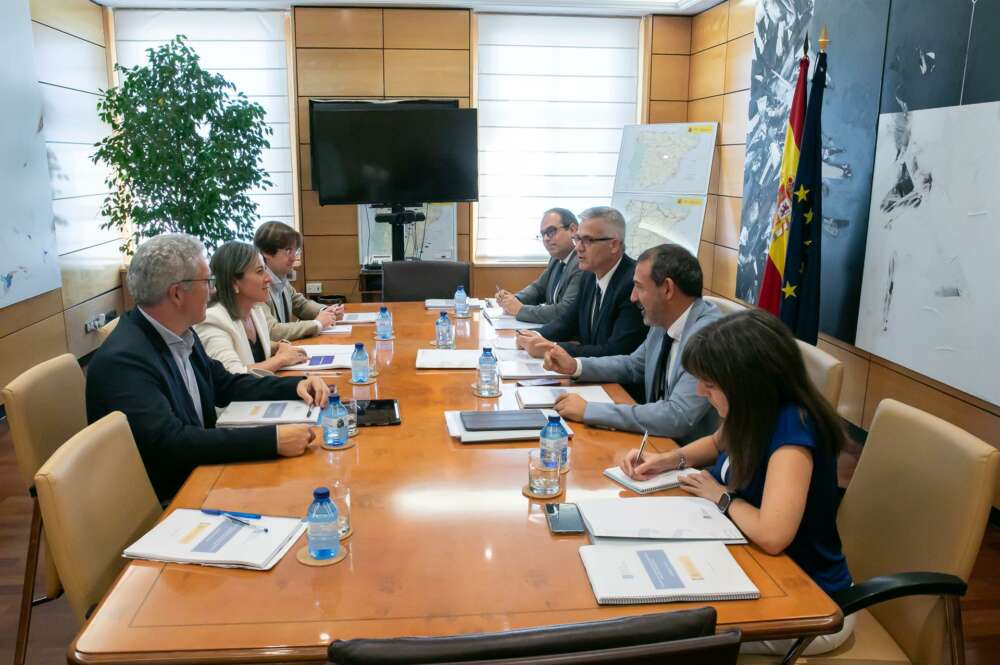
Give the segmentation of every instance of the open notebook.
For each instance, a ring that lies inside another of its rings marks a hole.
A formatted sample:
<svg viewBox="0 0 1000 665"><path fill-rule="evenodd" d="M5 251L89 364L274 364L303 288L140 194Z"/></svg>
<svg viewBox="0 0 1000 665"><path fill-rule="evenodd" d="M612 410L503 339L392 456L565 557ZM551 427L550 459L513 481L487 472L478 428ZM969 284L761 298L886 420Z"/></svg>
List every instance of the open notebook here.
<svg viewBox="0 0 1000 665"><path fill-rule="evenodd" d="M274 401L234 401L224 408L217 418L216 427L242 427L268 425L295 424L317 425L322 409L308 406L302 400L276 400Z"/></svg>
<svg viewBox="0 0 1000 665"><path fill-rule="evenodd" d="M722 542L702 542L658 542L654 544L625 547L594 545L582 546L579 551L598 604L632 604L689 601L750 600L760 598L759 591L729 552Z"/></svg>
<svg viewBox="0 0 1000 665"><path fill-rule="evenodd" d="M684 475L698 474L701 470L695 469L673 470L662 473L643 481L630 478L618 466L604 469L603 475L639 494L645 494L657 491L674 488L680 486L680 477Z"/></svg>

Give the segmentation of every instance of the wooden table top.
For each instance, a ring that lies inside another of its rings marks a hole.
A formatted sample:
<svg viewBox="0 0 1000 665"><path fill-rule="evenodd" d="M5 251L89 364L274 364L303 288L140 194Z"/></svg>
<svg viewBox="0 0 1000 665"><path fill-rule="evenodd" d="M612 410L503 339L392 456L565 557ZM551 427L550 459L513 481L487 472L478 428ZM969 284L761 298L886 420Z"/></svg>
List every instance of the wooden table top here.
<svg viewBox="0 0 1000 665"><path fill-rule="evenodd" d="M700 606L705 602L598 607L577 551L587 541L584 535L553 536L547 531L543 503L525 498L520 490L526 482L528 450L538 443L463 445L448 436L442 410L496 409L496 399L480 399L471 393L474 371L415 370L416 349L430 347L437 312L426 312L421 303L394 303L395 341L378 343L380 374L374 386L350 386L348 372L326 378L346 396L398 399L402 426L363 428L349 450L329 451L314 446L302 457L265 462L200 467L189 478L170 508L208 506L275 515L304 515L314 487L341 480L351 487L353 536L346 541L347 559L331 567L309 568L297 562L293 551L268 572L130 561L67 653L71 663L124 663L324 661L326 644L337 638L443 635L585 621ZM760 590L761 600L716 602L720 627L739 625L747 639L775 638L836 631L843 621L838 607L786 556L770 556L753 546L730 546L731 552ZM601 475L620 453L639 444L639 435L591 428L575 423L565 495L555 500L572 502L591 497L635 496ZM476 348L496 335L476 311L471 319L456 322L458 348ZM356 325L349 336L323 336L303 343L373 342L374 325ZM632 401L619 386L604 386L617 402ZM652 438L650 443L662 451L674 445L673 441ZM371 311L378 306L358 305L350 311Z"/></svg>

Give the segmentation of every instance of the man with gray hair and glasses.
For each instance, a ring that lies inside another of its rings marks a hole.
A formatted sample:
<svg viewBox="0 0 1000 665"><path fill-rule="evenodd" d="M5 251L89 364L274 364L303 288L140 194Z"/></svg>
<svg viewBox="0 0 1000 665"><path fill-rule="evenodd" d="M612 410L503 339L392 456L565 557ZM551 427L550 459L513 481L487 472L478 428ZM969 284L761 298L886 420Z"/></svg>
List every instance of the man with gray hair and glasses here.
<svg viewBox="0 0 1000 665"><path fill-rule="evenodd" d="M206 353L192 326L203 321L213 285L202 242L184 234L163 234L140 244L128 268L127 285L136 306L125 314L89 363L86 391L88 421L93 422L114 410L125 413L154 490L161 501L170 500L196 466L301 455L314 437L308 425L285 425L228 429L216 427L216 408L238 401L303 399L309 405L326 406L330 388L318 377L300 378L257 377L247 374L232 374Z"/></svg>

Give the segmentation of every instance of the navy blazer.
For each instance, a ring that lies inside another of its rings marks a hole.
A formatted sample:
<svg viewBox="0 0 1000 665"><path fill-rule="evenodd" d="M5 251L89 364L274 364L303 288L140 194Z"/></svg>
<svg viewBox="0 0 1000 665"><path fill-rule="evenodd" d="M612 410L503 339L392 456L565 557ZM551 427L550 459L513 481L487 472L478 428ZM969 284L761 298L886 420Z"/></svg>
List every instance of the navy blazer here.
<svg viewBox="0 0 1000 665"><path fill-rule="evenodd" d="M596 276L591 272L584 273L574 308L561 317L538 329L539 334L549 340L557 342L573 357L591 357L627 355L633 352L646 338L648 327L644 324L640 310L630 299L633 283L635 261L624 254L617 270L610 281L602 302L595 326L591 326L591 317L597 286Z"/></svg>
<svg viewBox="0 0 1000 665"><path fill-rule="evenodd" d="M208 356L196 334L191 360L199 390L204 422L203 427L168 346L142 313L134 309L125 314L88 364L86 390L88 422L93 422L113 411L122 411L126 416L153 487L161 501L169 500L182 485L192 470L199 465L270 459L277 457L276 426L225 429L215 429L216 407L223 407L234 401L298 399L296 388L301 378L258 377L248 374L231 374L217 361Z"/></svg>

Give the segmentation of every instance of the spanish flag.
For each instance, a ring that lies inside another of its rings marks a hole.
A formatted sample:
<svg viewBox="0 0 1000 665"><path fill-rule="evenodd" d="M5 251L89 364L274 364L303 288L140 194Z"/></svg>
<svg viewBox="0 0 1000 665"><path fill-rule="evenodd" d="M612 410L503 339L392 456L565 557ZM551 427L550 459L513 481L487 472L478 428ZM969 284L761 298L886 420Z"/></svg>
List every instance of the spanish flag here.
<svg viewBox="0 0 1000 665"><path fill-rule="evenodd" d="M797 173L806 107L806 82L809 66L809 58L804 54L799 63L799 72L786 130L775 213L772 220L767 259L758 299L757 305L778 317L782 300L782 288L792 205L791 198L793 184Z"/></svg>

